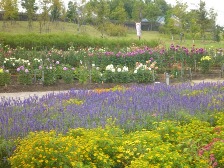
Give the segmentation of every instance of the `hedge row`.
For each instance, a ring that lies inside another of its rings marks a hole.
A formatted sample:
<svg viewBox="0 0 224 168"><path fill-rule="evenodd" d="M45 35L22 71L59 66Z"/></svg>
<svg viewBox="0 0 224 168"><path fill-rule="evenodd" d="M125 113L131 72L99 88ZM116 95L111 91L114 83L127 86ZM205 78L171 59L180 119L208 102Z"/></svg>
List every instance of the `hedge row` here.
<svg viewBox="0 0 224 168"><path fill-rule="evenodd" d="M59 49L67 50L70 46L72 46L76 48L97 47L107 47L112 49L130 46L133 42L134 43L139 46L145 45L150 47L154 47L158 45L158 41L130 40L125 39L121 39L117 40L118 39L97 38L93 38L86 35L75 35L63 33L61 34L20 34L14 35L6 33L0 33L0 44L4 45L8 45L12 48L20 47L24 47L26 49L32 49L34 48L38 50L49 49L53 47Z"/></svg>

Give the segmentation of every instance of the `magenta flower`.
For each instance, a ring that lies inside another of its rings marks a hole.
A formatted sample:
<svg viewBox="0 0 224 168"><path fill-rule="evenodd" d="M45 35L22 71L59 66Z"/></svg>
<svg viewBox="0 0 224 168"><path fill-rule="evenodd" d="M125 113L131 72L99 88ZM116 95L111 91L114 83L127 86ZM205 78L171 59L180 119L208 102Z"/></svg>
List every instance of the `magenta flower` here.
<svg viewBox="0 0 224 168"><path fill-rule="evenodd" d="M63 67L63 69L65 72L68 68L67 67Z"/></svg>
<svg viewBox="0 0 224 168"><path fill-rule="evenodd" d="M60 62L58 61L56 61L56 64L60 64Z"/></svg>
<svg viewBox="0 0 224 168"><path fill-rule="evenodd" d="M20 66L20 70L24 70L25 69L24 66Z"/></svg>
<svg viewBox="0 0 224 168"><path fill-rule="evenodd" d="M30 71L27 69L25 69L25 73L28 73Z"/></svg>
<svg viewBox="0 0 224 168"><path fill-rule="evenodd" d="M20 67L18 67L17 70L18 73L20 71Z"/></svg>

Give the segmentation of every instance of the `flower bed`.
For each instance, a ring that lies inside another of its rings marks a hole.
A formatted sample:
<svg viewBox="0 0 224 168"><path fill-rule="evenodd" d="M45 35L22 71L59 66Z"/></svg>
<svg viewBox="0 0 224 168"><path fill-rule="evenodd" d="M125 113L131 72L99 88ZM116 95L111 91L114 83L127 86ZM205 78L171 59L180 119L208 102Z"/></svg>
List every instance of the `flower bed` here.
<svg viewBox="0 0 224 168"><path fill-rule="evenodd" d="M189 76L196 73L208 73L215 67L219 69L217 77L219 77L224 63L223 52L215 52L213 51L195 47L189 48L171 45L169 49L162 47L150 48L146 46L142 47L135 47L123 48L113 51L103 48L90 48L75 50L72 46L66 51L52 49L49 51L27 51L21 48L12 49L8 47L2 47L0 55L0 59L3 63L3 69L9 71L10 74L18 76L18 82L25 85L41 83L44 85L53 85L57 83L59 79L63 79L67 83L74 83L74 79L79 81L79 83L100 83L104 82L115 83L151 83L156 80L159 74L169 73L173 78L190 78ZM204 59L209 57L209 61Z"/></svg>
<svg viewBox="0 0 224 168"><path fill-rule="evenodd" d="M169 86L161 84L149 85L140 85L127 88L119 87L103 90L72 90L66 93L56 94L49 94L41 98L35 97L31 97L22 101L13 99L6 100L2 98L0 103L1 139L3 157L10 157L9 160L13 167L61 167L134 167L194 167L223 166L223 143L224 137L223 133L224 107L224 83L203 83L192 86L188 83L179 85ZM17 147L14 152L14 145Z"/></svg>

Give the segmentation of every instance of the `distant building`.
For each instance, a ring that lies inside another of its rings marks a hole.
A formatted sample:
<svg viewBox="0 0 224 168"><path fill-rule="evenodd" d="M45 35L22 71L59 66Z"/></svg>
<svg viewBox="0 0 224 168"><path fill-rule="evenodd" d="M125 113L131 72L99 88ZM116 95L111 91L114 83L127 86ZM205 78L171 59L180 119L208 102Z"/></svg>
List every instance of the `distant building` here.
<svg viewBox="0 0 224 168"><path fill-rule="evenodd" d="M160 25L164 25L165 23L165 16L159 16L158 18L157 16L156 23L157 21Z"/></svg>

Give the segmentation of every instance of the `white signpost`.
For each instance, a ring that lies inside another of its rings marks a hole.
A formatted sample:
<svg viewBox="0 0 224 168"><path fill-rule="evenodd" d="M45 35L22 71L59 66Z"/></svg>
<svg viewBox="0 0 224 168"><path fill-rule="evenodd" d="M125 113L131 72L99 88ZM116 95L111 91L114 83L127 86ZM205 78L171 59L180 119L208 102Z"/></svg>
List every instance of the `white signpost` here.
<svg viewBox="0 0 224 168"><path fill-rule="evenodd" d="M138 23L136 23L136 27L137 35L139 38L140 41L141 35L141 22Z"/></svg>

